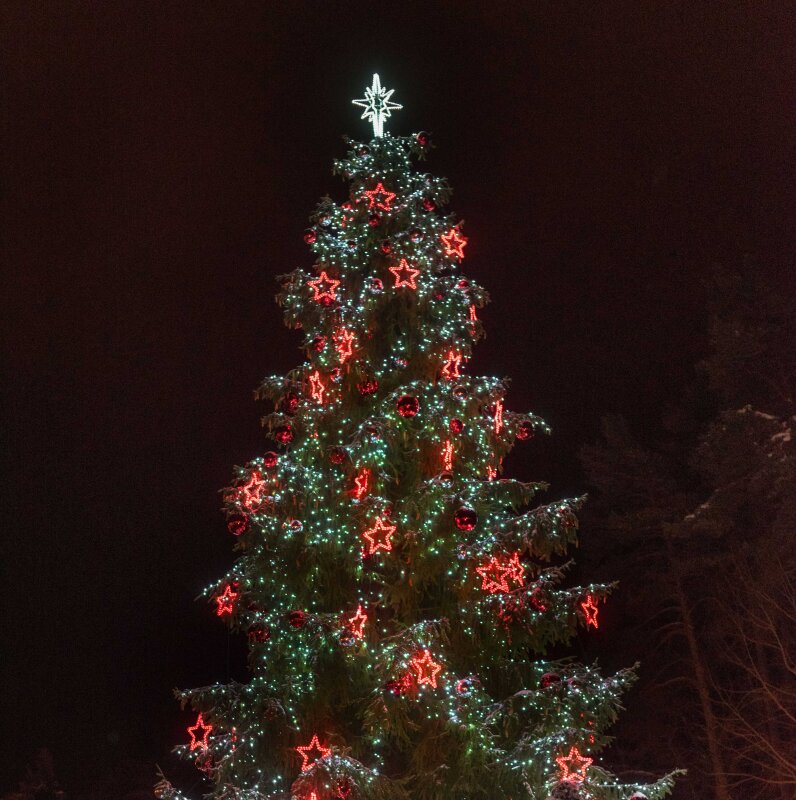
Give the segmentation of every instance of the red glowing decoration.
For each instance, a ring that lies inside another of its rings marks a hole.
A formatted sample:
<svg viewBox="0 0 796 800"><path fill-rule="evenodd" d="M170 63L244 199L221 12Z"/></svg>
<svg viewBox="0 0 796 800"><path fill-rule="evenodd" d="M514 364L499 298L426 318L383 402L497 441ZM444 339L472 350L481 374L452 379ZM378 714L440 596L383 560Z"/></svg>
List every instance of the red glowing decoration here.
<svg viewBox="0 0 796 800"><path fill-rule="evenodd" d="M453 434L457 434L461 433L464 428L464 422L456 417L449 422L449 428Z"/></svg>
<svg viewBox="0 0 796 800"><path fill-rule="evenodd" d="M295 748L302 758L301 772L305 772L309 767L319 760L328 757L331 753L331 749L321 745L316 733L309 744L304 746L298 746Z"/></svg>
<svg viewBox="0 0 796 800"><path fill-rule="evenodd" d="M433 688L437 688L437 675L442 671L442 666L434 661L428 649L424 649L421 653L415 655L410 662L410 667L415 673L415 678L418 685L429 685Z"/></svg>
<svg viewBox="0 0 796 800"><path fill-rule="evenodd" d="M532 438L534 434L534 429L532 423L527 420L523 420L518 425L516 433L516 439L525 440Z"/></svg>
<svg viewBox="0 0 796 800"><path fill-rule="evenodd" d="M323 404L324 400L324 395L326 390L321 379L319 371L317 370L311 374L309 379L310 383L310 393L312 398L319 404Z"/></svg>
<svg viewBox="0 0 796 800"><path fill-rule="evenodd" d="M256 642L263 643L269 640L271 635L270 627L262 623L256 623L248 628L247 635L250 642Z"/></svg>
<svg viewBox="0 0 796 800"><path fill-rule="evenodd" d="M265 482L261 473L257 470L252 470L248 481L239 488L242 505L251 511L259 507L262 500L262 495L265 488Z"/></svg>
<svg viewBox="0 0 796 800"><path fill-rule="evenodd" d="M398 399L396 406L398 413L403 417L412 417L416 416L419 410L419 402L417 398L413 396L405 395Z"/></svg>
<svg viewBox="0 0 796 800"><path fill-rule="evenodd" d="M217 604L216 614L220 617L226 615L232 615L234 609L234 605L239 595L238 593L233 590L231 585L228 584L225 588L222 594L215 597L215 601Z"/></svg>
<svg viewBox="0 0 796 800"><path fill-rule="evenodd" d="M454 227L446 234L442 234L440 238L443 244L446 255L450 256L454 256L461 260L464 256L463 250L467 243L467 238L461 235L458 228Z"/></svg>
<svg viewBox="0 0 796 800"><path fill-rule="evenodd" d="M473 323L479 320L478 319L476 311L476 307L474 304L470 306L469 314L469 318L472 323Z"/></svg>
<svg viewBox="0 0 796 800"><path fill-rule="evenodd" d="M491 465L487 465L487 479L490 481L494 480L497 476L497 469Z"/></svg>
<svg viewBox="0 0 796 800"><path fill-rule="evenodd" d="M367 542L366 551L368 555L373 555L379 550L383 550L386 552L392 551L392 545L391 536L396 530L397 526L391 525L384 519L380 517L376 521L372 527L363 532L362 537Z"/></svg>
<svg viewBox="0 0 796 800"><path fill-rule="evenodd" d="M352 493L356 499L360 500L368 493L371 471L367 468L362 468L355 478Z"/></svg>
<svg viewBox="0 0 796 800"><path fill-rule="evenodd" d="M472 531L476 526L478 518L475 510L468 507L462 507L457 510L454 516L455 523L458 529L466 532L468 531Z"/></svg>
<svg viewBox="0 0 796 800"><path fill-rule="evenodd" d="M364 627L368 619L367 613L363 611L361 604L357 608L356 614L352 617L348 619L348 625L349 629L357 639L362 639L364 636Z"/></svg>
<svg viewBox="0 0 796 800"><path fill-rule="evenodd" d="M338 465L342 464L345 460L346 456L346 450L342 447L337 446L332 448L329 455L329 459L332 464Z"/></svg>
<svg viewBox="0 0 796 800"><path fill-rule="evenodd" d="M293 439L294 434L291 425L283 425L275 429L274 434L274 439L279 443L285 445L290 443Z"/></svg>
<svg viewBox="0 0 796 800"><path fill-rule="evenodd" d="M340 285L340 281L329 277L325 271L322 271L318 278L308 281L308 285L313 289L313 300L327 306L336 300L336 288Z"/></svg>
<svg viewBox="0 0 796 800"><path fill-rule="evenodd" d="M430 198L425 198L422 202L422 207L427 211L433 211L436 207L435 202Z"/></svg>
<svg viewBox="0 0 796 800"><path fill-rule="evenodd" d="M314 351L320 353L325 349L327 342L327 338L323 335L316 335L311 342L311 346Z"/></svg>
<svg viewBox="0 0 796 800"><path fill-rule="evenodd" d="M488 562L477 567L475 571L482 579L481 589L492 594L510 592L509 581L522 586L525 578L525 568L519 561L519 553L515 551L510 558L504 555L492 556Z"/></svg>
<svg viewBox="0 0 796 800"><path fill-rule="evenodd" d="M203 714L199 712L196 724L187 728L187 732L191 735L190 750L192 752L199 748L206 750L208 746L208 737L213 728L212 724L208 725L204 723ZM202 734L197 736L198 730L202 730Z"/></svg>
<svg viewBox="0 0 796 800"><path fill-rule="evenodd" d="M278 462L278 454L272 451L268 451L263 458L263 463L266 468L272 468L276 466Z"/></svg>
<svg viewBox="0 0 796 800"><path fill-rule="evenodd" d="M599 629L598 616L598 608L592 595L588 595L585 601L580 604L585 617L587 627L592 626Z"/></svg>
<svg viewBox="0 0 796 800"><path fill-rule="evenodd" d="M387 191L380 181L374 189L364 191L362 197L367 197L368 207L371 210L377 209L385 211L390 211L392 202L395 198L397 194Z"/></svg>
<svg viewBox="0 0 796 800"><path fill-rule="evenodd" d="M499 399L495 405L494 428L495 433L498 434L502 431L504 422L503 417L503 400Z"/></svg>
<svg viewBox="0 0 796 800"><path fill-rule="evenodd" d="M416 279L420 272L419 270L409 266L407 259L401 259L399 265L390 267L389 270L395 277L394 288L406 287L414 290L417 288L416 283Z"/></svg>
<svg viewBox="0 0 796 800"><path fill-rule="evenodd" d="M555 759L557 763L562 771L561 780L566 781L568 780L580 782L586 779L586 770L592 764L593 759L581 755L577 747L571 746L568 756L559 756Z"/></svg>
<svg viewBox="0 0 796 800"><path fill-rule="evenodd" d="M317 235L315 231L309 228L304 234L304 239L305 243L312 245L317 239Z"/></svg>
<svg viewBox="0 0 796 800"><path fill-rule="evenodd" d="M301 629L306 625L307 619L307 614L301 610L294 610L288 614L288 621L291 626L296 629Z"/></svg>
<svg viewBox="0 0 796 800"><path fill-rule="evenodd" d="M352 790L351 781L346 777L345 777L337 781L334 795L342 800L347 800Z"/></svg>
<svg viewBox="0 0 796 800"><path fill-rule="evenodd" d="M458 354L451 350L448 353L442 369L442 376L447 380L451 380L460 377L460 368L462 360L462 355Z"/></svg>
<svg viewBox="0 0 796 800"><path fill-rule="evenodd" d="M236 536L242 535L248 529L248 516L244 514L233 514L228 517L227 524L229 532Z"/></svg>
<svg viewBox="0 0 796 800"><path fill-rule="evenodd" d="M354 333L341 328L334 332L333 337L341 364L344 364L352 355L355 338Z"/></svg>
<svg viewBox="0 0 796 800"><path fill-rule="evenodd" d="M453 443L448 439L443 446L442 452L443 468L444 472L451 472L453 467L453 456L454 454Z"/></svg>

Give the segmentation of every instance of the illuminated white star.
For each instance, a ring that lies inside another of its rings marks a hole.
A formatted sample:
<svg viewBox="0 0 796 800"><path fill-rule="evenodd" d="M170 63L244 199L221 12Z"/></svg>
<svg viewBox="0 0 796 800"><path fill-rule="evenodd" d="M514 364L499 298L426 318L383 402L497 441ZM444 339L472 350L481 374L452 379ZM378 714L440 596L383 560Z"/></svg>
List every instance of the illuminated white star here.
<svg viewBox="0 0 796 800"><path fill-rule="evenodd" d="M365 89L365 95L364 99L353 100L352 103L365 109L360 119L368 119L373 124L374 137L383 137L384 120L391 116L391 111L402 109L401 105L390 101L390 99L395 89L387 90L381 86L379 75L374 73L371 87Z"/></svg>

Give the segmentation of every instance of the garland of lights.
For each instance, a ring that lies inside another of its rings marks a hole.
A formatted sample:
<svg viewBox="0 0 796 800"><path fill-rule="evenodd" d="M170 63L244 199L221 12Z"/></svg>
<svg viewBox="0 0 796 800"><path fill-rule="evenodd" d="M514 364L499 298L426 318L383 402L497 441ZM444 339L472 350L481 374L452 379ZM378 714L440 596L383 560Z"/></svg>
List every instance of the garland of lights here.
<svg viewBox="0 0 796 800"><path fill-rule="evenodd" d="M484 333L478 312L487 302L486 290L459 273L466 244L461 222L443 211L451 192L445 180L412 170L412 161L431 151L430 135L390 136L383 124L399 108L376 76L359 105L374 128L370 143L349 142L349 154L334 165L349 187L345 200L322 198L303 237L315 256L314 266L281 276L280 302L287 325L302 335L306 361L286 375L266 377L256 395L269 405L262 423L275 448L238 469L224 496L227 524L239 555L228 571L204 591L219 618L248 638L250 682L221 684L176 693L198 716L177 751L211 781L215 800L404 800L428 791L417 775L440 775L433 792L440 800L462 800L480 793L498 797L582 797L592 800L661 799L672 785L671 775L648 786L625 784L592 765L633 677L627 670L605 679L594 667L527 658L598 625L598 606L612 586L565 587L565 555L577 539L578 498L528 508L545 486L502 477L503 460L516 443L550 431L540 418L506 409L507 381L466 374L473 346ZM166 800L188 800L163 777L155 793ZM415 773L395 767L418 759Z"/></svg>

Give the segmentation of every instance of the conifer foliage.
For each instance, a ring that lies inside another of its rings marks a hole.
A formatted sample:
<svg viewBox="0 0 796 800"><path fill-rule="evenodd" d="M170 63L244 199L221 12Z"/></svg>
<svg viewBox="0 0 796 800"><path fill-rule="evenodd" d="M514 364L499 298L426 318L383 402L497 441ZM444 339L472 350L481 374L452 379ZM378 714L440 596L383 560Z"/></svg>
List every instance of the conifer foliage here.
<svg viewBox="0 0 796 800"><path fill-rule="evenodd" d="M251 681L177 692L191 713L185 742L175 749L206 775L209 797L248 800L463 800L481 798L661 798L669 792L671 776L651 785L623 784L599 765L598 757L632 676L630 670L605 678L592 666L543 659L547 648L569 642L579 629L595 632L610 585L567 586L565 555L577 538L579 498L535 506L534 497L547 486L503 477L503 460L516 442L549 432L541 418L505 408L506 380L470 375L467 366L473 346L483 334L479 313L488 298L485 290L460 272L467 245L463 224L444 210L452 193L446 181L412 168L432 149L427 133L377 136L368 143L350 142L347 155L333 166L349 187L344 202L322 199L304 236L316 259L313 266L282 276L279 298L286 324L302 336L307 360L286 375L266 378L258 393L273 409L263 420L273 448L237 471L225 495L226 518L239 557L228 572L205 591L212 614L248 638ZM162 798L185 798L164 778L156 790Z"/></svg>

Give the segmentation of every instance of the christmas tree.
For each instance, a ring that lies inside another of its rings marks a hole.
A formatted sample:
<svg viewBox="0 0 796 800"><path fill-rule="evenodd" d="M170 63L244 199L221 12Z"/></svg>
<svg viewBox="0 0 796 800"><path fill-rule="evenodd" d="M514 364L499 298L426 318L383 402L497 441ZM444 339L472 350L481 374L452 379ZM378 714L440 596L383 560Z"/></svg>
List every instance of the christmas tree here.
<svg viewBox="0 0 796 800"><path fill-rule="evenodd" d="M303 335L307 361L286 375L265 379L258 394L274 408L263 421L275 449L241 468L225 494L226 521L240 555L228 572L205 592L218 619L248 636L251 681L177 692L194 716L178 752L206 774L212 798L324 800L464 800L471 798L662 798L672 787L672 775L648 785L620 782L595 761L634 675L625 670L609 678L572 660L544 661L545 651L599 625L600 607L612 587L600 584L566 588L566 551L576 542L580 498L531 507L543 484L501 478L503 459L516 442L549 432L541 418L505 408L506 380L468 375L471 348L483 334L479 311L489 299L484 289L460 273L467 243L461 222L443 211L452 193L445 180L412 170L412 159L424 160L431 147L427 133L396 137L383 132L384 120L399 108L376 76L364 99L355 101L374 126L370 143L349 142L349 153L333 167L349 186L345 202L322 199L304 236L316 258L314 267L281 276L285 323ZM185 798L164 779L156 791L162 798Z"/></svg>

